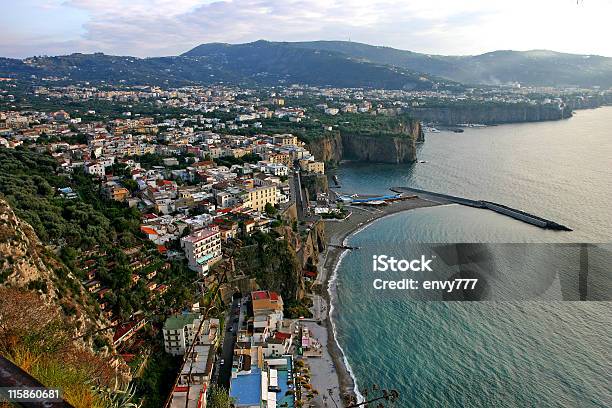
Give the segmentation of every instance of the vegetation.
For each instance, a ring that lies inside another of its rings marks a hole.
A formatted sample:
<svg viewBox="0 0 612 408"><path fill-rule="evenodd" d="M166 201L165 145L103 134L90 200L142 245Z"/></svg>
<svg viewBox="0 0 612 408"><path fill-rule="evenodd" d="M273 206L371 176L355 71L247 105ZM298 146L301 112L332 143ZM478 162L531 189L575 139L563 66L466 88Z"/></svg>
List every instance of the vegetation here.
<svg viewBox="0 0 612 408"><path fill-rule="evenodd" d="M76 344L71 338L74 329L60 311L47 303L42 302L38 295L33 292L17 289L0 287L0 355L4 356L48 387L57 387L63 389L63 398L76 407L106 407L105 397L95 392L92 386L109 387L116 383L115 371L107 360Z"/></svg>
<svg viewBox="0 0 612 408"><path fill-rule="evenodd" d="M60 260L78 277L85 280L85 275L80 266L84 260L83 253L90 253L87 259L95 261L97 278L113 292L105 294L105 299L120 317L127 318L135 311L147 306L149 310L163 313L193 302L195 294L191 286L196 274L179 262L173 262L165 269L154 245L140 237L140 212L121 203L103 199L96 180L77 171L71 175L58 173L55 159L47 155L24 150L0 149L0 193L9 203L17 215L32 226L41 241L55 246ZM150 301L150 294L143 279L132 286L131 274L139 271L129 266L131 259L125 250L136 246L143 246L137 255L149 263L148 269L142 269L141 275L157 269L157 280L169 286L168 291L161 297ZM67 278L62 268L56 268L57 286L65 294L79 292L73 281ZM67 200L58 193L58 188L71 187L78 195L79 199Z"/></svg>
<svg viewBox="0 0 612 408"><path fill-rule="evenodd" d="M214 159L214 160L217 165L230 167L233 165L242 165L246 163L256 163L262 160L261 156L256 154L250 153L240 157L227 156Z"/></svg>
<svg viewBox="0 0 612 408"><path fill-rule="evenodd" d="M246 240L246 245L239 250L236 259L236 266L246 274L255 278L260 287L279 292L286 301L296 298L300 287L301 269L295 252L284 239L278 239L278 234L274 232L264 233L258 231Z"/></svg>
<svg viewBox="0 0 612 408"><path fill-rule="evenodd" d="M208 392L207 404L205 405L209 408L231 408L233 403L233 398L230 397L226 389L217 385L212 385Z"/></svg>
<svg viewBox="0 0 612 408"><path fill-rule="evenodd" d="M285 312L286 317L289 318L294 319L302 317L307 318L311 318L313 315L309 308L312 307L312 302L310 299L306 298L301 301L291 300L286 303Z"/></svg>
<svg viewBox="0 0 612 408"><path fill-rule="evenodd" d="M181 364L181 359L164 353L162 349L152 354L142 376L135 381L137 395L143 397L143 408L154 408L163 407L167 396L169 395L173 387L176 376Z"/></svg>

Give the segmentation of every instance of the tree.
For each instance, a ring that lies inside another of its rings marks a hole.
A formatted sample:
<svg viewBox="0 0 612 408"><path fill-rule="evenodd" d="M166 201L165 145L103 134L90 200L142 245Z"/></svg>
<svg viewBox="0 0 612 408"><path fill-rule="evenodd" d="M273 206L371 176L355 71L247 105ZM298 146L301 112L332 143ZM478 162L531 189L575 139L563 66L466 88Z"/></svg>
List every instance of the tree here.
<svg viewBox="0 0 612 408"><path fill-rule="evenodd" d="M274 205L268 202L265 206L265 211L268 216L273 216L275 213L276 215L277 210L274 206Z"/></svg>
<svg viewBox="0 0 612 408"><path fill-rule="evenodd" d="M230 397L226 389L217 385L212 385L209 392L207 402L207 407L212 408L231 408L234 399Z"/></svg>

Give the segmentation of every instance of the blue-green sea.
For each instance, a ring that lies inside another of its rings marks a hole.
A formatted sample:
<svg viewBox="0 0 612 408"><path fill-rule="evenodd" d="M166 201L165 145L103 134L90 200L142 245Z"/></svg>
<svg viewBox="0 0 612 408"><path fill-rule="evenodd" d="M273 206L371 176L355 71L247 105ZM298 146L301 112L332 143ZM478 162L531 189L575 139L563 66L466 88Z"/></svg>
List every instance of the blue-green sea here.
<svg viewBox="0 0 612 408"><path fill-rule="evenodd" d="M571 120L470 129L460 134L446 132L427 134L426 141L419 149L419 159L428 162L414 165L384 165L345 163L337 171L344 193L384 193L391 186L410 186L477 199L486 199L517 207L572 227L573 233L546 231L491 212L456 205L419 209L383 218L350 237L348 243L361 249L346 253L332 282L335 323L338 341L354 374L360 392L374 383L401 392L401 407L612 407L612 304L608 302L510 301L462 302L423 302L404 297L375 296L370 289L372 278L371 262L373 254L408 254L421 243L494 242L612 242L612 107L580 112ZM529 282L530 276L521 276L522 283ZM606 285L612 275L608 269Z"/></svg>

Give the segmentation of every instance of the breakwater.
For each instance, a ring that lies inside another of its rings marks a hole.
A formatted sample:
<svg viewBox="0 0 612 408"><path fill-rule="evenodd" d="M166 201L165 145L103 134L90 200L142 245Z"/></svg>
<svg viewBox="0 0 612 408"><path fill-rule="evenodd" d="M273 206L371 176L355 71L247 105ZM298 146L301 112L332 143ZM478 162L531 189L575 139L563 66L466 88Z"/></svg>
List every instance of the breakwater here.
<svg viewBox="0 0 612 408"><path fill-rule="evenodd" d="M452 203L459 204L476 208L487 209L495 212L535 226L546 229L565 231L573 231L568 227L535 215L497 203L483 200L475 200L444 194L418 189L407 187L395 187L390 189L397 193L404 193L408 192L416 194L425 199L428 199L443 203Z"/></svg>

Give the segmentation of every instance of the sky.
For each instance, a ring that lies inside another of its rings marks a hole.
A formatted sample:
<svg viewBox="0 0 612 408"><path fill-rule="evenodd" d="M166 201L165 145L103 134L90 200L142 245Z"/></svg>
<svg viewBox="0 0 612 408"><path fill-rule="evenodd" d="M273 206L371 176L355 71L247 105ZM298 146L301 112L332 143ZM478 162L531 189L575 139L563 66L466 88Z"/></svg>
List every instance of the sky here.
<svg viewBox="0 0 612 408"><path fill-rule="evenodd" d="M347 40L432 54L457 55L470 55L502 49L524 50L547 49L563 52L612 56L612 0L0 0L0 56L20 58L36 55L61 55L76 52L102 52L115 55L150 56L178 55L202 43L213 42L240 43L263 39L273 41Z"/></svg>

